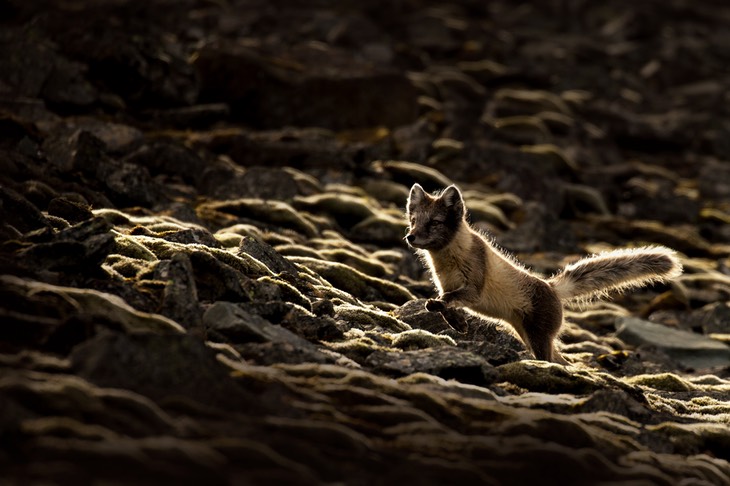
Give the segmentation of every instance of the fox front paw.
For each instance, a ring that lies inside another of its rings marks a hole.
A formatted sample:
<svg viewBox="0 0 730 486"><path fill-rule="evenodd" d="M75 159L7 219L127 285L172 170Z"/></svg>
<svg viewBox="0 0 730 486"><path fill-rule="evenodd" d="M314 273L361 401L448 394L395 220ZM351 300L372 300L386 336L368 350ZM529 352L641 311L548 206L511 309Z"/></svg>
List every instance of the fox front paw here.
<svg viewBox="0 0 730 486"><path fill-rule="evenodd" d="M427 311L432 312L441 312L446 311L447 307L446 303L442 300L438 299L430 299L426 301L426 306Z"/></svg>

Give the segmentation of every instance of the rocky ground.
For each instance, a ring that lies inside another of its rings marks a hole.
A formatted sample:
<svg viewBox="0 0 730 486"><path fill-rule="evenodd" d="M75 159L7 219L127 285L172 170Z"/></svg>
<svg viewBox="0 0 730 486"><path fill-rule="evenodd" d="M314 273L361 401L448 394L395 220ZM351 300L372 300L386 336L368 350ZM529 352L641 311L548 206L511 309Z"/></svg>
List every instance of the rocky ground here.
<svg viewBox="0 0 730 486"><path fill-rule="evenodd" d="M0 472L2 484L605 484L730 485L730 63L730 7L719 1L514 2L206 0L2 1L0 5ZM423 308L434 291L422 266L403 242L406 193L414 181L433 191L455 182L463 189L472 222L536 271L549 274L585 253L644 244L664 244L680 251L686 274L674 281L568 311L562 348L570 367L533 360L502 324L455 312L449 322Z"/></svg>

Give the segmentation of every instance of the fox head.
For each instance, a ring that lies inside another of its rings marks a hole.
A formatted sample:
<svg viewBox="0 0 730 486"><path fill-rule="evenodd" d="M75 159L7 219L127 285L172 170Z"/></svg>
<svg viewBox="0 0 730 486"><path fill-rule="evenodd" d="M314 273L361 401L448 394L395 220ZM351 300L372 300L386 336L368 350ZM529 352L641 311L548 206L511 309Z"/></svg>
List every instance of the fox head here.
<svg viewBox="0 0 730 486"><path fill-rule="evenodd" d="M409 231L405 239L411 247L424 250L437 251L443 249L452 241L460 226L464 224L465 208L461 193L454 185L449 186L439 194L434 196L427 194L419 184L414 184L410 191L407 204L407 216L409 223Z"/></svg>

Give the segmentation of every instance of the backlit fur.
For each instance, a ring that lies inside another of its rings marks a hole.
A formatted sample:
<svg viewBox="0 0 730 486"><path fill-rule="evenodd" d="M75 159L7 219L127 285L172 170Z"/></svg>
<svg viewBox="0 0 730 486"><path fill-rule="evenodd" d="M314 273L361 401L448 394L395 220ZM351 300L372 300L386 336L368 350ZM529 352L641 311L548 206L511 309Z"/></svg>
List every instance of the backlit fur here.
<svg viewBox="0 0 730 486"><path fill-rule="evenodd" d="M436 309L446 306L463 306L478 314L501 319L510 324L537 358L550 361L565 362L553 346L563 321L563 301L604 296L609 290L621 290L671 279L681 274L682 268L673 251L663 247L651 247L609 252L583 259L568 266L552 278L544 279L530 272L511 257L504 253L487 238L469 226L466 220L464 203L459 189L452 185L439 194L429 195L416 183L410 191L407 207L409 230L406 240L421 256L429 269L439 294L438 299L429 301L427 308Z"/></svg>

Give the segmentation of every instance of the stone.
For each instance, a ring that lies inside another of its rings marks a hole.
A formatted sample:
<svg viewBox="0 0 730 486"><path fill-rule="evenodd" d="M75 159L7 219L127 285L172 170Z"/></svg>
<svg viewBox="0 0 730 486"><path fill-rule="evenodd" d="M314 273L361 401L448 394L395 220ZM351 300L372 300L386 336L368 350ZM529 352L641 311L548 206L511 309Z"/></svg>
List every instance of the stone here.
<svg viewBox="0 0 730 486"><path fill-rule="evenodd" d="M50 202L49 201L47 210L49 214L60 217L73 224L92 218L93 214L89 205L72 200L64 196L53 198Z"/></svg>
<svg viewBox="0 0 730 486"><path fill-rule="evenodd" d="M718 367L730 365L730 348L727 344L691 332L675 329L659 324L632 317L624 317L616 320L616 336L628 344L635 346L647 346L656 347L685 368L700 369Z"/></svg>
<svg viewBox="0 0 730 486"><path fill-rule="evenodd" d="M39 211L37 207L19 193L12 189L4 186L0 186L0 215L2 216L3 224L11 225L18 231L23 233L40 228L50 228L50 223L44 215Z"/></svg>
<svg viewBox="0 0 730 486"><path fill-rule="evenodd" d="M183 334L163 336L145 335L126 335L107 331L76 347L70 355L71 364L78 375L99 386L131 390L156 401L189 399L200 404L218 408L254 411L261 410L261 405L231 378L225 366L217 361L214 351L205 346L198 338Z"/></svg>
<svg viewBox="0 0 730 486"><path fill-rule="evenodd" d="M213 217L217 212L263 222L276 227L290 229L311 238L318 234L316 227L289 204L279 201L267 201L259 199L240 199L229 201L206 203L197 208L202 219Z"/></svg>
<svg viewBox="0 0 730 486"><path fill-rule="evenodd" d="M492 382L498 377L493 367L482 358L468 351L453 347L447 346L446 347L428 348L416 351L388 352L376 350L366 358L365 365L381 373L392 376L404 376L419 372L432 374L441 378L457 380L458 382L483 386Z"/></svg>
<svg viewBox="0 0 730 486"><path fill-rule="evenodd" d="M58 286L6 275L0 277L0 283L12 292L21 296L43 293L53 299L67 302L65 312L71 315L77 315L96 324L108 326L131 334L146 333L174 334L183 332L183 328L178 324L162 316L139 311L128 305L124 300L117 296L89 289L80 289Z"/></svg>
<svg viewBox="0 0 730 486"><path fill-rule="evenodd" d="M289 65L277 63L276 58L256 49L221 41L206 44L200 51L195 64L201 78L203 99L211 101L225 101L231 103L233 114L263 129L288 125L299 126L320 126L337 129L384 125L390 127L403 125L414 120L417 114L416 90L402 73L361 62L339 49L327 46L327 63L321 64L322 52L307 46L299 46L280 54L289 59ZM348 110L339 109L347 104Z"/></svg>
<svg viewBox="0 0 730 486"><path fill-rule="evenodd" d="M219 301L208 308L203 316L203 321L207 329L215 331L225 336L234 343L268 343L285 344L291 349L302 349L312 351L316 350L313 345L282 326L275 325L259 315L251 313L244 307L232 303Z"/></svg>
<svg viewBox="0 0 730 486"><path fill-rule="evenodd" d="M252 236L244 236L241 241L238 249L238 253L244 253L249 255L268 267L272 272L277 274L285 272L293 276L297 275L298 271L296 266L278 253L273 247L260 239Z"/></svg>
<svg viewBox="0 0 730 486"><path fill-rule="evenodd" d="M390 216L371 216L358 223L351 228L349 232L350 237L353 241L376 244L380 246L387 247L399 244L403 241L404 236L407 232L407 225L404 218L397 218Z"/></svg>
<svg viewBox="0 0 730 486"><path fill-rule="evenodd" d="M202 332L202 311L199 304L196 284L192 264L188 255L181 252L173 255L164 271L159 271L161 280L166 282L160 309L160 313L173 320L192 332Z"/></svg>
<svg viewBox="0 0 730 486"><path fill-rule="evenodd" d="M203 251L194 251L189 256L193 269L198 296L201 301L213 302L219 300L226 300L243 302L250 301L251 297L246 288L249 277L230 265Z"/></svg>
<svg viewBox="0 0 730 486"><path fill-rule="evenodd" d="M31 263L42 268L72 270L87 272L93 272L116 246L114 235L110 233L111 226L103 219L95 217L63 229L52 235L50 241L43 241L34 244L20 251L19 255L23 257L27 264Z"/></svg>
<svg viewBox="0 0 730 486"><path fill-rule="evenodd" d="M385 299L400 304L412 299L413 295L406 288L392 282L369 276L347 265L334 262L329 262L307 257L290 257L291 261L310 269L323 277L334 286L365 300L372 301Z"/></svg>

